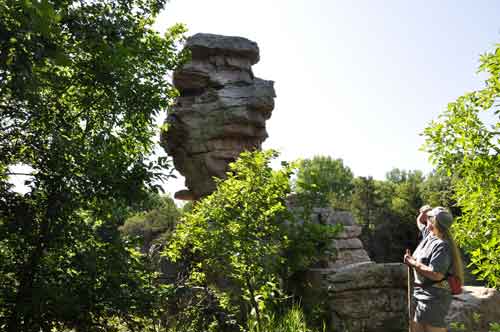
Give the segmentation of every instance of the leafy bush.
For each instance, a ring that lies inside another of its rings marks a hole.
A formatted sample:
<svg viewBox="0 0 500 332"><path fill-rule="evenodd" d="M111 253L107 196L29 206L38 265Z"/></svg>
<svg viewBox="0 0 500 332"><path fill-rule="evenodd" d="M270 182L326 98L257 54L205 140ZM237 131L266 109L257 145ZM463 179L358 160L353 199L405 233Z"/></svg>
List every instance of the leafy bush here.
<svg viewBox="0 0 500 332"><path fill-rule="evenodd" d="M462 210L462 214L454 226L459 244L471 255L472 265L476 267L475 273L494 287L500 288L500 266L499 262L500 252L500 183L499 179L500 169L500 124L499 120L500 111L498 101L500 97L500 43L494 52L487 53L480 58L480 70L488 75L483 89L465 94L450 104L437 121L433 121L425 130L426 142L424 148L430 155L438 170L454 177L453 187L455 200ZM492 119L490 126L482 120L489 117Z"/></svg>
<svg viewBox="0 0 500 332"><path fill-rule="evenodd" d="M220 305L225 309L231 319L236 319L242 327L249 317L255 319L257 331L264 331L265 315L270 312L280 312L279 308L285 306L289 297L285 295L283 284L285 279L299 269L304 269L318 254L313 252L319 242L325 242L332 237L336 229L321 225L311 226L309 221L295 222L286 205L286 198L290 190L290 176L293 170L290 165L285 165L279 170L273 170L270 166L270 160L278 155L273 151L242 153L239 159L230 165L230 171L225 181L218 180L217 191L198 202L190 213L186 214L175 230L169 247L165 254L174 261L179 261L189 257L191 270L188 284L192 287L209 287L217 294ZM316 234L316 238L305 238L303 234ZM298 247L307 248L302 254Z"/></svg>

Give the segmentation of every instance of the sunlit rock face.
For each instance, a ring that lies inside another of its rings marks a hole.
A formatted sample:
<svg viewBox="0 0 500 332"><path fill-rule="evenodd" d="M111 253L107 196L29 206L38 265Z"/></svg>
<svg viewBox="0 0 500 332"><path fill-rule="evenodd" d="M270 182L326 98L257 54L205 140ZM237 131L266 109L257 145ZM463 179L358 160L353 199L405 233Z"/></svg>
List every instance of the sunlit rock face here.
<svg viewBox="0 0 500 332"><path fill-rule="evenodd" d="M313 307L323 300L329 308L331 331L367 332L399 332L408 330L408 267L401 262L387 263L376 263L370 259L359 238L363 229L357 224L353 215L347 211L336 211L329 208L314 208L310 216L311 222L334 226L340 224L344 227L332 240L333 252L318 259L318 263L294 277L292 286L293 293L300 297L300 302L306 307ZM500 322L500 291L483 287L465 286L462 294L454 296L448 313L445 319L450 332L468 331L481 332L488 332L491 323ZM288 207L297 210L298 203L292 195L288 201Z"/></svg>
<svg viewBox="0 0 500 332"><path fill-rule="evenodd" d="M185 177L188 190L182 190L175 195L179 199L198 199L211 193L215 188L213 177L224 178L230 162L234 161L242 151L260 149L262 142L268 137L265 125L266 120L270 118L274 105L275 92L272 81L267 81L254 77L251 66L259 61L259 49L256 43L245 38L206 34L196 34L188 39L186 45L192 56L191 60L173 74L173 83L180 93L175 105L166 120L169 129L161 134L161 143L169 155L173 157L175 167Z"/></svg>
<svg viewBox="0 0 500 332"><path fill-rule="evenodd" d="M476 286L465 286L462 294L453 296L453 300L445 320L449 327L448 332L458 332L465 331L484 332L495 331L491 325L500 323L500 291L496 289Z"/></svg>

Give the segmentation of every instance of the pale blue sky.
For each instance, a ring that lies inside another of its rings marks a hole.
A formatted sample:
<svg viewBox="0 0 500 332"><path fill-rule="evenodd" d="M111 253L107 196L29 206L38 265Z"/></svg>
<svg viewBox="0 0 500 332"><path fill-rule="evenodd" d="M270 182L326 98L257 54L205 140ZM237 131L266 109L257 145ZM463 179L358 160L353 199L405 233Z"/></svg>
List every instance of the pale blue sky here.
<svg viewBox="0 0 500 332"><path fill-rule="evenodd" d="M356 176L371 176L381 180L391 168L431 170L425 154L418 150L424 139L419 135L425 126L445 109L447 103L466 92L482 86L481 78L476 74L479 56L500 42L500 1L442 1L366 0L362 1L292 0L170 0L155 26L160 32L176 22L185 23L191 35L200 32L242 36L258 42L262 60L253 68L256 76L274 81L277 94L275 111L267 124L269 136L263 147L278 149L283 160L312 157L321 154L343 159ZM168 181L165 187L170 194L183 188L183 178Z"/></svg>
<svg viewBox="0 0 500 332"><path fill-rule="evenodd" d="M269 136L263 147L279 149L284 160L307 158L320 154L343 159L356 176L372 176L381 180L391 168L432 170L425 153L418 151L424 139L419 135L425 126L445 109L447 103L466 92L482 86L482 80L476 73L480 54L492 49L500 40L500 1L367 1L330 1L314 0L302 1L171 0L155 26L161 31L175 22L185 23L191 34L201 32L242 36L257 42L260 48L261 60L253 69L256 76L274 81L277 94L275 111L267 124ZM181 179L167 184L167 190L173 192L183 187Z"/></svg>

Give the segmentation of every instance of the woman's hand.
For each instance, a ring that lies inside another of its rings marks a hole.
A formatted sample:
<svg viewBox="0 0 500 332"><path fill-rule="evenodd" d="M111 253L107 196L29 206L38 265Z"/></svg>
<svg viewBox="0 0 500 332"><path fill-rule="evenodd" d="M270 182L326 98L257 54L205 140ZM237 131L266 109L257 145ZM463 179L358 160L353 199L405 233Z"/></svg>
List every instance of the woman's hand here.
<svg viewBox="0 0 500 332"><path fill-rule="evenodd" d="M417 222L421 224L426 225L427 223L427 221L428 217L426 212L423 212L419 214L417 218Z"/></svg>
<svg viewBox="0 0 500 332"><path fill-rule="evenodd" d="M417 263L415 259L412 257L409 249L406 249L406 252L404 256L404 263L409 266L412 267L414 267L416 264Z"/></svg>
<svg viewBox="0 0 500 332"><path fill-rule="evenodd" d="M415 258L412 257L409 249L406 249L406 252L404 256L404 263L409 266L413 268L420 274L427 278L435 281L439 281L444 279L444 275L442 273L438 272L434 272L431 267L430 267L418 262Z"/></svg>
<svg viewBox="0 0 500 332"><path fill-rule="evenodd" d="M423 205L419 210L419 214L417 218L417 222L422 224L425 225L427 224L427 218L428 220L427 212L428 212L433 209L428 205Z"/></svg>

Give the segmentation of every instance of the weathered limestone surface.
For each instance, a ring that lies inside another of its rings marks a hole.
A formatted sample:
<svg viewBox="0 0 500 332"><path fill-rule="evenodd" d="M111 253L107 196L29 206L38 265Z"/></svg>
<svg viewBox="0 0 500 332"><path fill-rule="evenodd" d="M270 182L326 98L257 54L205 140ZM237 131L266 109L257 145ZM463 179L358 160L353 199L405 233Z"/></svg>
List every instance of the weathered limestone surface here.
<svg viewBox="0 0 500 332"><path fill-rule="evenodd" d="M302 277L302 286L311 285L303 293L305 304L315 305L325 292L331 314L333 331L366 332L392 332L406 331L408 327L407 298L407 266L401 263L393 263L377 264L370 260L359 238L361 231L350 212L336 211L326 208L318 208L313 211L312 219L319 223L328 224L343 224L343 231L334 238L333 245L337 252L322 260L322 264L310 268ZM488 332L489 324L493 322L500 322L500 292L490 288L466 286L463 294L454 296L446 321L451 332L467 331ZM462 326L466 330L452 329L453 326Z"/></svg>
<svg viewBox="0 0 500 332"><path fill-rule="evenodd" d="M265 125L266 120L270 118L274 105L275 92L272 81L267 81L254 77L251 66L259 61L259 49L256 43L245 38L224 36L209 34L196 34L188 39L185 47L191 51L192 60L174 73L173 82L180 93L172 112L167 117L168 130L161 135L161 144L173 158L176 169L186 178L186 185L190 191L181 191L176 197L187 199L197 199L211 193L215 188L213 177L224 178L228 169L228 164L236 159L242 151L260 149L262 142L268 137Z"/></svg>
<svg viewBox="0 0 500 332"><path fill-rule="evenodd" d="M361 226L357 225L351 212L345 211L337 211L327 208L318 208L313 211L313 220L319 223L334 225L341 224L344 230L333 240L334 253L320 266L312 267L307 273L306 277L311 284L322 289L327 296L331 314L332 327L334 331L348 331L352 332L379 331L389 332L394 331L401 331L401 327L405 326L407 321L406 308L406 267L401 264L376 264L371 261L359 237L361 233ZM318 292L311 291L311 295L316 297ZM311 302L315 299L306 299L306 302Z"/></svg>
<svg viewBox="0 0 500 332"><path fill-rule="evenodd" d="M354 264L370 262L370 259L359 237L361 233L361 227L355 223L352 213L345 211L338 211L328 208L315 208L313 211L312 220L318 223L332 225L341 224L343 228L342 232L337 235L332 244L335 251L331 256L321 262L321 267L329 269L334 271L349 265Z"/></svg>
<svg viewBox="0 0 500 332"><path fill-rule="evenodd" d="M399 331L405 326L407 321L406 310L407 306L405 265L398 263L381 264L369 263L348 266L343 269L325 276L324 285L329 295L332 319L335 329L341 331L347 330L352 331Z"/></svg>
<svg viewBox="0 0 500 332"><path fill-rule="evenodd" d="M364 332L401 331L407 329L407 267L401 263L390 263L384 264L367 263L363 264L352 265L335 272L331 271L322 275L323 287L328 291L333 323L336 331ZM485 332L490 332L490 323L500 323L500 292L494 289L474 286L465 286L462 294L453 296L453 300L446 319L449 331L454 332L466 331Z"/></svg>
<svg viewBox="0 0 500 332"><path fill-rule="evenodd" d="M500 292L491 288L472 286L465 286L462 294L454 296L451 306L446 319L450 327L449 332L469 331L486 332L490 331L490 323L500 323ZM450 328L455 325L466 329L459 329Z"/></svg>

